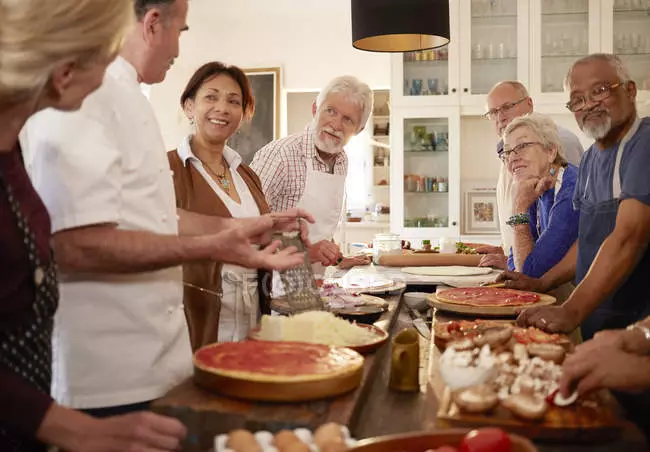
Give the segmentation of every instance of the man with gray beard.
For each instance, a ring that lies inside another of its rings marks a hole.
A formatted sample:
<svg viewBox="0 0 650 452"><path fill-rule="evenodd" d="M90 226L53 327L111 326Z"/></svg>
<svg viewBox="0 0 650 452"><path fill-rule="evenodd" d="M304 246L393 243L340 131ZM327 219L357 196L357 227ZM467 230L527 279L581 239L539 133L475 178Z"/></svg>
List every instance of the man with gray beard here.
<svg viewBox="0 0 650 452"><path fill-rule="evenodd" d="M579 170L573 206L580 211L578 240L562 261L539 279L528 278L520 274L507 272L499 278L507 280L505 286L545 292L574 278L579 285L565 303L559 306L526 309L517 320L519 324L539 327L551 332L570 332L581 325L583 339L587 340L600 330L624 328L644 318L650 314L650 207L650 118L638 118L636 107L636 86L620 59L612 54L592 54L575 62L567 75L565 86L570 95L567 108L573 112L578 124L585 134L595 139L595 143L585 152Z"/></svg>
<svg viewBox="0 0 650 452"><path fill-rule="evenodd" d="M352 137L358 134L364 129L373 105L372 92L368 86L353 76L341 76L332 80L319 94L312 106L313 121L301 132L272 142L257 151L250 166L259 175L267 202L273 212L280 211L299 206L308 209L316 222L310 226L309 239L312 244L308 250L312 262L328 266L340 263L342 259L341 250L331 241L342 213L348 162L344 147Z"/></svg>

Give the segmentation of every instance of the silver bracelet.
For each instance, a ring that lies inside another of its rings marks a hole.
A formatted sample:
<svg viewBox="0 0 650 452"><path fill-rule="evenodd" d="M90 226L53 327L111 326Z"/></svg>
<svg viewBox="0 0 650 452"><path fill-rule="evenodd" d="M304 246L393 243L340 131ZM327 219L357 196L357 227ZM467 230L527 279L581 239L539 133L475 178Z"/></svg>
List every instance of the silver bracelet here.
<svg viewBox="0 0 650 452"><path fill-rule="evenodd" d="M638 329L640 331L644 334L645 340L646 340L650 341L650 328L636 323L635 324L629 325L626 329L626 330L631 331Z"/></svg>

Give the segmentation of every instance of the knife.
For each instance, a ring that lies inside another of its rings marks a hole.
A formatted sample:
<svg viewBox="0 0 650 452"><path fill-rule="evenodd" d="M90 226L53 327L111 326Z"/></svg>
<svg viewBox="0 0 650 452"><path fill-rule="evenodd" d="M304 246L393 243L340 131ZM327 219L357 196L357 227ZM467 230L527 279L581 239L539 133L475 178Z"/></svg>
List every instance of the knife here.
<svg viewBox="0 0 650 452"><path fill-rule="evenodd" d="M430 340L431 334L430 328L428 326L425 320L420 313L420 312L414 309L407 305L407 309L409 314L413 321L413 325L416 329L425 339Z"/></svg>

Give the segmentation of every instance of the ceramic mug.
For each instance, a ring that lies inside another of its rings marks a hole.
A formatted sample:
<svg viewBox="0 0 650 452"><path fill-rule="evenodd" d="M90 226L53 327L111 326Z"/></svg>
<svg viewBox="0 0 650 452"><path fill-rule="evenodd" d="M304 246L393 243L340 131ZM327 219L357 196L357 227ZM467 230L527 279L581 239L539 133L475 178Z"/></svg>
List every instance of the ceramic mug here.
<svg viewBox="0 0 650 452"><path fill-rule="evenodd" d="M415 392L419 391L419 336L417 330L413 328L409 328L402 331L395 336L392 341L390 378L389 381L389 387L393 390L407 392Z"/></svg>

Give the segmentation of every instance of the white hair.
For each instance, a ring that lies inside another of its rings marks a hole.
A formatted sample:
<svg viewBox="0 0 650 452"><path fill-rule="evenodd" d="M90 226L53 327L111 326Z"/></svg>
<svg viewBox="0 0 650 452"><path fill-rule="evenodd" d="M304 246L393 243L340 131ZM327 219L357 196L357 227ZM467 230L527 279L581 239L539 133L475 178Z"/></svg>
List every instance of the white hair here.
<svg viewBox="0 0 650 452"><path fill-rule="evenodd" d="M570 90L569 84L571 75L574 68L579 65L589 63L593 61L603 61L608 63L615 71L617 76L621 82L626 82L632 80L629 71L623 61L617 55L606 53L593 53L582 58L574 62L569 69L564 80L564 88L565 92Z"/></svg>
<svg viewBox="0 0 650 452"><path fill-rule="evenodd" d="M373 107L373 95L371 90L368 85L362 82L358 78L348 75L337 77L330 81L327 86L322 89L318 95L316 101L317 112L319 111L322 104L329 95L335 93L339 93L362 108L361 120L357 132L361 131L365 125L369 117Z"/></svg>
<svg viewBox="0 0 650 452"><path fill-rule="evenodd" d="M532 112L516 118L511 121L505 129L503 133L503 139L505 143L507 137L516 129L523 127L527 128L538 137L543 147L547 149L557 149L557 155L552 163L562 166L566 166L567 162L559 135L557 126L554 121L547 116L539 113Z"/></svg>

